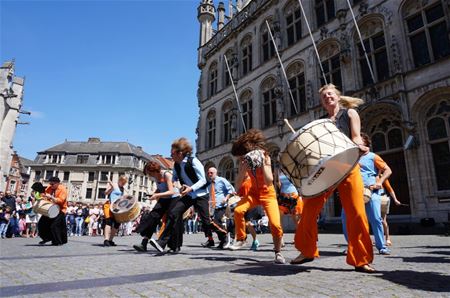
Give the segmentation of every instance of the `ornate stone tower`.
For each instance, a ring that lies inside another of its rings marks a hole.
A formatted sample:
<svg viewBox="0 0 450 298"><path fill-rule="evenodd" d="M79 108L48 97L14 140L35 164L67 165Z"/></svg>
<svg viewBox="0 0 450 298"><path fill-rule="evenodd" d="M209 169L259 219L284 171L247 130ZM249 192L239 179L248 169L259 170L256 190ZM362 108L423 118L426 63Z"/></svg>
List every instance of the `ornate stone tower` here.
<svg viewBox="0 0 450 298"><path fill-rule="evenodd" d="M200 38L199 45L200 47L209 41L212 36L213 30L212 26L215 19L215 15L216 11L212 0L202 0L202 1L198 8L198 19L200 23Z"/></svg>
<svg viewBox="0 0 450 298"><path fill-rule="evenodd" d="M6 179L9 173L13 151L12 150L12 141L14 136L19 114L22 103L23 93L24 79L19 77L14 77L14 62L5 62L0 69L0 148L0 188L2 191L5 187Z"/></svg>

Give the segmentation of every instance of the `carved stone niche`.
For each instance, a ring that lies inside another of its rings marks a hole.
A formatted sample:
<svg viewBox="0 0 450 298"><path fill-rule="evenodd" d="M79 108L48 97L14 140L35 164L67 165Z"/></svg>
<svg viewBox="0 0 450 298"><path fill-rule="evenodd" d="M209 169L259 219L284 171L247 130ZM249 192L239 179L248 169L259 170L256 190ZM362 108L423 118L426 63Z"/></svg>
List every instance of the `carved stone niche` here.
<svg viewBox="0 0 450 298"><path fill-rule="evenodd" d="M345 29L347 25L345 21L345 20L347 13L348 9L340 9L336 12L336 16L339 21L340 25L339 26L342 31L345 30Z"/></svg>
<svg viewBox="0 0 450 298"><path fill-rule="evenodd" d="M349 43L350 38L348 34L344 33L340 35L340 58L343 63L349 63L351 60L351 50L350 41Z"/></svg>

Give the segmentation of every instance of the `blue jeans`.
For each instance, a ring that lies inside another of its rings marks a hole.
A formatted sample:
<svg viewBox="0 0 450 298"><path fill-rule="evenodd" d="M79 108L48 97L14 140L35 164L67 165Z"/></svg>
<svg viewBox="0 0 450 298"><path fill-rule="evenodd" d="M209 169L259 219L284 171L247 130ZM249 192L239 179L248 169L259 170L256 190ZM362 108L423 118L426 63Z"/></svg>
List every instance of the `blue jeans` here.
<svg viewBox="0 0 450 298"><path fill-rule="evenodd" d="M0 235L3 239L6 235L6 233L8 228L9 222L5 223L1 223L0 226Z"/></svg>
<svg viewBox="0 0 450 298"><path fill-rule="evenodd" d="M81 217L76 217L75 220L76 225L75 234L79 236L81 236L83 233L83 227L84 219L81 215Z"/></svg>
<svg viewBox="0 0 450 298"><path fill-rule="evenodd" d="M387 248L384 239L384 231L382 223L381 210L381 197L376 190L374 191L369 202L365 204L365 208L367 217L374 236L375 241L375 245L378 250L385 249ZM341 217L343 228L343 230L346 241L348 241L347 235L346 222L346 218L343 208L342 210Z"/></svg>

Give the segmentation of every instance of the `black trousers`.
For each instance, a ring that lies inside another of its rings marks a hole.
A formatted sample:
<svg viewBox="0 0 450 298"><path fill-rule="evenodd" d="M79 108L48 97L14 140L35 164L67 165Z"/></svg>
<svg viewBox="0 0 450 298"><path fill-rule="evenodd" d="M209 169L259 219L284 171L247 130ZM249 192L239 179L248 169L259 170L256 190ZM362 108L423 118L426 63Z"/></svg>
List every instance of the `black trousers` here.
<svg viewBox="0 0 450 298"><path fill-rule="evenodd" d="M159 244L164 248L168 243L171 236L177 234L178 224L182 223L182 216L184 212L192 206L194 206L200 218L204 232L206 237L212 236L212 231L215 231L218 235L219 239L223 239L227 233L225 231L211 221L209 213L209 196L205 195L193 199L189 196L185 196L179 199L169 211L168 215L165 229L162 234L159 240Z"/></svg>
<svg viewBox="0 0 450 298"><path fill-rule="evenodd" d="M63 244L67 243L67 231L66 218L64 213L60 212L56 218L50 218L42 215L38 223L38 229L39 235L42 239L42 240L47 242L50 241L56 245Z"/></svg>
<svg viewBox="0 0 450 298"><path fill-rule="evenodd" d="M157 227L160 223L163 216L168 213L168 211L172 209L179 199L180 198L160 198L152 210L152 211L144 213L142 217L139 225L136 231L143 237L151 238L155 232ZM175 233L171 235L169 241L168 245L171 249L175 249L181 247L182 245L184 229L183 225L178 222L175 226Z"/></svg>

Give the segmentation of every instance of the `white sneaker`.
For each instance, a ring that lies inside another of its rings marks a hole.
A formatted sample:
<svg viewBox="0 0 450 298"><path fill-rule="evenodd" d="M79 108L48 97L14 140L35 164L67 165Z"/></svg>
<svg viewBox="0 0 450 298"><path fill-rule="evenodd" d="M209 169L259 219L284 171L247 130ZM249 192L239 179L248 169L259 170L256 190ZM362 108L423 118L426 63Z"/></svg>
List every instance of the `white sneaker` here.
<svg viewBox="0 0 450 298"><path fill-rule="evenodd" d="M274 263L277 264L285 264L286 262L285 258L284 258L280 252L279 252L275 254Z"/></svg>
<svg viewBox="0 0 450 298"><path fill-rule="evenodd" d="M231 247L230 245L229 249L235 251L233 250L237 250L243 248L247 244L245 240L241 241L235 241L235 242Z"/></svg>

